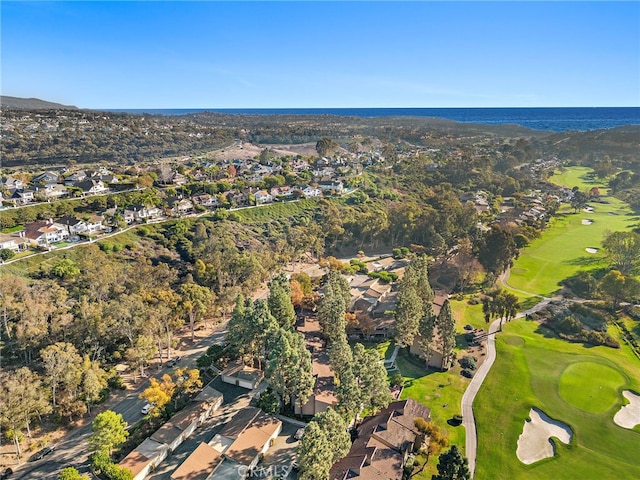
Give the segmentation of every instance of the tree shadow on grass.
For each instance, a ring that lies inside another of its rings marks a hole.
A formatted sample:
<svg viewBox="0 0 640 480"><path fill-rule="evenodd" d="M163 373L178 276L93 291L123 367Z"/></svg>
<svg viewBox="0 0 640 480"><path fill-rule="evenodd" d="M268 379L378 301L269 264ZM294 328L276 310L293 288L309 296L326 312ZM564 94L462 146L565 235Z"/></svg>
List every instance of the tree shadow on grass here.
<svg viewBox="0 0 640 480"><path fill-rule="evenodd" d="M567 261L566 263L570 265L586 266L590 266L595 265L601 262L601 258L597 256L593 255L583 256L573 259Z"/></svg>

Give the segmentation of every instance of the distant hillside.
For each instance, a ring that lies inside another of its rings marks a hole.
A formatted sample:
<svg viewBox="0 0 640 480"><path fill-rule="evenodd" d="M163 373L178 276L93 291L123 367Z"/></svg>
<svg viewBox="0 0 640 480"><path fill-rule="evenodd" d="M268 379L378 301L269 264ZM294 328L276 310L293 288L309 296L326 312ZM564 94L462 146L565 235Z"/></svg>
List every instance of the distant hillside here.
<svg viewBox="0 0 640 480"><path fill-rule="evenodd" d="M77 107L50 102L35 98L23 98L7 96L0 96L0 106L4 108L11 108L31 110L52 109L70 109L77 110Z"/></svg>

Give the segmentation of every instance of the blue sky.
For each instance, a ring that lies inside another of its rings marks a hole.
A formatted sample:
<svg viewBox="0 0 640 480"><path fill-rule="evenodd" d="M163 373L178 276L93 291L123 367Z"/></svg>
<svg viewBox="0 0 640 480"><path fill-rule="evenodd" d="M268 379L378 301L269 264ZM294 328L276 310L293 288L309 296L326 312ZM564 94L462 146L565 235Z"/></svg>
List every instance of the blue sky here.
<svg viewBox="0 0 640 480"><path fill-rule="evenodd" d="M640 106L640 2L300 2L20 2L1 0L1 90L3 95L33 97L90 108L181 108L480 107Z"/></svg>

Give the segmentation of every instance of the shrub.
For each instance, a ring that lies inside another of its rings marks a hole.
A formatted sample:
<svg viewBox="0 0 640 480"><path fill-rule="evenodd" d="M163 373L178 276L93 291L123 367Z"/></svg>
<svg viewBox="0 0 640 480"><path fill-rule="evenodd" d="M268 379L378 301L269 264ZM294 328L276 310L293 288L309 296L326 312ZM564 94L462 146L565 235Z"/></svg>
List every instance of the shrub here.
<svg viewBox="0 0 640 480"><path fill-rule="evenodd" d="M460 364L463 369L474 370L476 369L476 361L475 357L471 356L466 356L461 359Z"/></svg>
<svg viewBox="0 0 640 480"><path fill-rule="evenodd" d="M4 260L8 260L15 256L15 252L9 249L0 249L0 259L4 261Z"/></svg>
<svg viewBox="0 0 640 480"><path fill-rule="evenodd" d="M590 273L582 271L571 277L565 280L565 284L578 295L583 298L591 299L597 294L597 281Z"/></svg>
<svg viewBox="0 0 640 480"><path fill-rule="evenodd" d="M267 413L272 414L276 414L280 412L281 406L281 401L279 396L275 392L267 391L262 393L256 405Z"/></svg>
<svg viewBox="0 0 640 480"><path fill-rule="evenodd" d="M204 354L198 358L196 363L199 368L201 369L205 369L209 368L212 364L213 361L211 357L206 353Z"/></svg>
<svg viewBox="0 0 640 480"><path fill-rule="evenodd" d="M400 387L404 386L404 379L401 373L397 372L391 377L390 382L391 386L395 386Z"/></svg>
<svg viewBox="0 0 640 480"><path fill-rule="evenodd" d="M470 370L463 369L465 370L461 370L461 375L467 378L472 378L474 375L474 373Z"/></svg>

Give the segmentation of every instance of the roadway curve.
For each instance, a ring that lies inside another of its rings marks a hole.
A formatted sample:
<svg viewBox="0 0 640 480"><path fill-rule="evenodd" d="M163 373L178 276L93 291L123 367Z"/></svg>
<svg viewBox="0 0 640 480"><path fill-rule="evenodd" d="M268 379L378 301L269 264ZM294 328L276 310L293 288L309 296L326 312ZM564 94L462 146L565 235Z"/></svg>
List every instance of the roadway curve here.
<svg viewBox="0 0 640 480"><path fill-rule="evenodd" d="M490 370L496 358L495 340L495 336L501 329L501 323L504 319L497 319L490 324L489 331L487 336L486 353L486 358L472 379L464 393L461 402L461 408L463 419L462 425L465 427L466 433L465 454L468 460L471 476L473 477L475 471L477 451L477 439L476 424L473 409L473 403L478 392L482 384ZM545 308L554 299L524 291L513 289L525 294L537 297L542 298L540 302L531 308L517 314L515 318L521 318ZM507 282L509 272L507 271L500 279L503 284L511 289Z"/></svg>

